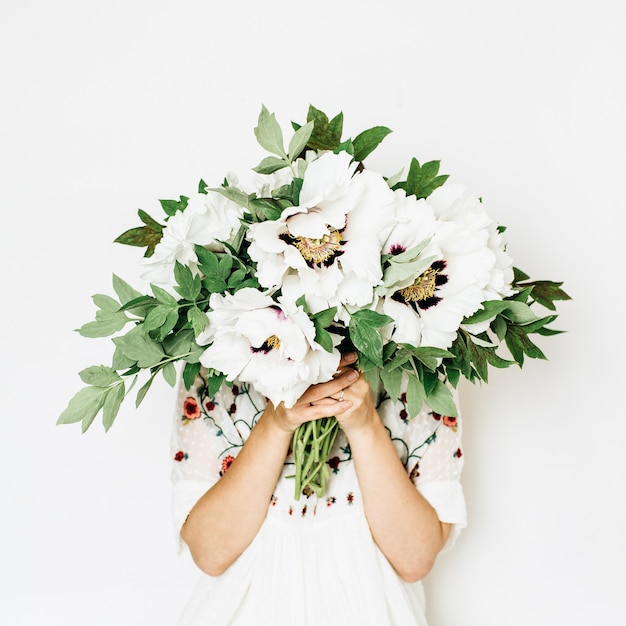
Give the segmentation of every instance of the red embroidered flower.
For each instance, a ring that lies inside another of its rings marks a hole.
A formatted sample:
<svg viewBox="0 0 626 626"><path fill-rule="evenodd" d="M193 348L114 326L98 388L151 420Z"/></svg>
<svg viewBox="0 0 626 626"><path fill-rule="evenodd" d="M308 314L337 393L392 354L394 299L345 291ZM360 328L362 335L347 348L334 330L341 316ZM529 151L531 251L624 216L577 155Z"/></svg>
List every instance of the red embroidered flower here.
<svg viewBox="0 0 626 626"><path fill-rule="evenodd" d="M303 518L306 514L307 510L307 505L305 504L302 509L301 511L301 515Z"/></svg>
<svg viewBox="0 0 626 626"><path fill-rule="evenodd" d="M277 502L277 499L275 495L272 495L270 499L270 502L271 506L276 506Z"/></svg>
<svg viewBox="0 0 626 626"><path fill-rule="evenodd" d="M454 456L454 457L459 458L461 458L463 453L462 452L461 448L459 448L455 451Z"/></svg>
<svg viewBox="0 0 626 626"><path fill-rule="evenodd" d="M232 392L233 396L235 396L239 395L240 391L238 385L234 384L232 387Z"/></svg>
<svg viewBox="0 0 626 626"><path fill-rule="evenodd" d="M457 430L457 417L443 416L443 424L451 429L456 432Z"/></svg>
<svg viewBox="0 0 626 626"><path fill-rule="evenodd" d="M348 505L352 505L354 501L354 496L352 492L349 492L346 497Z"/></svg>
<svg viewBox="0 0 626 626"><path fill-rule="evenodd" d="M182 462L184 459L188 458L188 456L185 452L181 451L178 451L174 456L174 460L178 462Z"/></svg>
<svg viewBox="0 0 626 626"><path fill-rule="evenodd" d="M406 403L407 401L407 397L406 392L403 392L400 396L400 400L402 403Z"/></svg>
<svg viewBox="0 0 626 626"><path fill-rule="evenodd" d="M326 506L329 507L333 505L336 501L336 498L333 496L331 496L326 498Z"/></svg>
<svg viewBox="0 0 626 626"><path fill-rule="evenodd" d="M402 409L399 414L399 415L402 420L406 422L408 418L408 412L404 409Z"/></svg>
<svg viewBox="0 0 626 626"><path fill-rule="evenodd" d="M455 417L447 416L439 414L433 411L432 416L436 421L443 420L443 424L451 429L456 432L457 428L457 418Z"/></svg>
<svg viewBox="0 0 626 626"><path fill-rule="evenodd" d="M206 410L210 412L211 411L215 409L215 402L211 400L210 400L205 403Z"/></svg>
<svg viewBox="0 0 626 626"><path fill-rule="evenodd" d="M228 410L228 413L231 415L236 413L237 409L237 405L234 403L232 403Z"/></svg>
<svg viewBox="0 0 626 626"><path fill-rule="evenodd" d="M231 455L227 455L222 461L221 466L220 476L222 476L229 468L235 459L236 458Z"/></svg>
<svg viewBox="0 0 626 626"><path fill-rule="evenodd" d="M198 403L196 399L192 397L187 397L184 402L183 407L184 418L190 420L198 419L201 415L201 411Z"/></svg>
<svg viewBox="0 0 626 626"><path fill-rule="evenodd" d="M329 458L327 462L330 467L333 471L333 473L337 473L339 468L340 460L338 456L334 456L336 457Z"/></svg>

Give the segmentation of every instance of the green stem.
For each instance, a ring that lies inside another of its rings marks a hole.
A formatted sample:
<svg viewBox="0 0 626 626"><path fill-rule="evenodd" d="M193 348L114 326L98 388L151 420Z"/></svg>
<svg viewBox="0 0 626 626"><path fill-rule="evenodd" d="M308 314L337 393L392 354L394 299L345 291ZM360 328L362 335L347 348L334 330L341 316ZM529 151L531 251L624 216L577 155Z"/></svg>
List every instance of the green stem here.
<svg viewBox="0 0 626 626"><path fill-rule="evenodd" d="M294 432L292 446L295 468L295 499L299 500L301 494L306 487L313 489L319 498L324 494L330 474L327 465L328 456L336 438L339 428L338 421L333 417L311 421L302 425Z"/></svg>

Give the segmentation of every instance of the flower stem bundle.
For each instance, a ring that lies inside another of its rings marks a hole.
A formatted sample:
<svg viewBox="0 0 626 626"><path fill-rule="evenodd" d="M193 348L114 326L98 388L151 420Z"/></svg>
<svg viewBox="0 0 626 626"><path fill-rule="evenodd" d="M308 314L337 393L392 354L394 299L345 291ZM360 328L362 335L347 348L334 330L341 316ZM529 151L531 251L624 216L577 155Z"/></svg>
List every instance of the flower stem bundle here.
<svg viewBox="0 0 626 626"><path fill-rule="evenodd" d="M330 472L327 460L339 429L338 423L335 417L329 417L307 422L298 427L294 433L292 445L293 460L295 467L295 500L299 499L301 494L314 492L318 497L322 497L326 490L326 486L330 477Z"/></svg>

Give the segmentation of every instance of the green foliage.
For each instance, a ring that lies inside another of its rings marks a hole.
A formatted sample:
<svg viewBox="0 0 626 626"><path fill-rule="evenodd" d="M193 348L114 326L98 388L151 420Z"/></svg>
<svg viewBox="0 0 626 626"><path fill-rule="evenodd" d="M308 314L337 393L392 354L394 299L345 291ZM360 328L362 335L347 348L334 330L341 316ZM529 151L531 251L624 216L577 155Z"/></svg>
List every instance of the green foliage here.
<svg viewBox="0 0 626 626"><path fill-rule="evenodd" d="M150 257L154 253L154 249L161 239L164 227L151 217L143 210L139 209L138 214L140 219L144 224L144 226L130 229L126 231L116 238L113 242L139 247L146 247L144 257Z"/></svg>
<svg viewBox="0 0 626 626"><path fill-rule="evenodd" d="M364 131L356 136L352 142L354 150L353 154L356 161L362 161L372 152L373 152L387 135L392 132L390 129L383 126L377 126Z"/></svg>
<svg viewBox="0 0 626 626"><path fill-rule="evenodd" d="M418 199L427 197L437 188L444 184L449 175L439 175L440 161L431 161L421 165L417 159L413 157L406 181L396 183L393 188L396 189L400 188L405 190L407 195L415 195Z"/></svg>
<svg viewBox="0 0 626 626"><path fill-rule="evenodd" d="M259 145L268 153L253 170L267 176L288 167L291 173L290 182L261 197L233 186L225 178L221 186L210 187L201 179L196 190L199 194L218 193L242 209L241 224L236 236L221 244L219 252L200 245L193 246L198 262L189 266L175 262L173 289L152 285L146 295L113 274L113 295L94 294L95 319L77 329L81 336L95 338L110 337L114 347L110 366L100 365L85 368L79 374L84 387L76 393L58 419L58 424L80 423L84 433L101 411L105 431L113 425L122 403L137 383L136 406L141 403L159 374L169 386L177 384L176 362L181 364L182 381L188 390L201 372L200 357L206 348L197 341L207 329L212 294L233 294L246 287L259 288L255 265L248 253L247 229L254 223L279 219L285 210L298 205L308 163L302 158L307 150L345 152L358 162L355 176L364 169L363 162L392 130L378 125L343 140L343 113L331 117L311 104L305 125L292 123L293 131L285 149L285 137L274 113L262 106L254 132ZM542 350L533 340L533 335L548 336L562 332L549 326L557 319L555 302L571 299L558 281L534 280L514 267L513 295L503 300L485 301L479 310L465 319L449 350L396 343L390 339L393 319L369 308L352 312L347 329L338 321L335 307L312 314L307 308L305 296L298 301L315 326L315 341L330 353L336 349L337 334L344 337L346 347L357 351L359 367L374 387L381 381L386 393L395 402L405 388L407 410L414 417L425 404L438 413L451 416L457 415L451 391L463 376L472 382L487 381L491 368L522 367L526 359L546 359ZM323 455L336 433L337 423L331 418L325 423L309 422L304 438L294 442L294 452L304 460L297 471L299 483L321 491L329 472ZM377 296L410 283L430 266L435 258L421 256L431 240L427 239L408 251L381 257L382 282L376 289ZM449 178L439 173L441 161L433 160L421 163L414 157L403 179L403 171L385 179L390 189L401 189L419 199L427 197ZM114 242L145 248L144 257L150 257L161 240L165 226L139 208L141 225L123 232ZM188 206L189 198L181 194L178 200L159 200L166 221ZM214 395L227 378L223 373L209 370L203 376L210 395ZM548 310L548 314L536 312L538 307ZM309 452L318 458L312 461Z"/></svg>
<svg viewBox="0 0 626 626"><path fill-rule="evenodd" d="M310 105L307 116L307 122L314 122L314 127L307 146L314 150L334 150L341 142L341 138L343 127L343 113L339 113L331 121L326 114L312 105Z"/></svg>

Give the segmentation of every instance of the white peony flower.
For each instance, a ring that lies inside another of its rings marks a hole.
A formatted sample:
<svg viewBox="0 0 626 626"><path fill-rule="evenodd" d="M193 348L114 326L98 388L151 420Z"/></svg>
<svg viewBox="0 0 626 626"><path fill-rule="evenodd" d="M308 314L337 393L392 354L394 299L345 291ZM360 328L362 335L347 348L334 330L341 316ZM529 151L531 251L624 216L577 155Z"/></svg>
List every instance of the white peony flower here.
<svg viewBox="0 0 626 626"><path fill-rule="evenodd" d="M202 245L217 251L222 251L223 247L220 242L230 240L239 229L241 217L243 213L240 207L217 192L208 191L207 194L198 194L191 198L183 211L178 211L168 219L161 241L157 245L152 256L143 260L141 264L146 268L142 275L143 280L170 288L175 284L174 269L176 260L196 271L197 257L194 250L194 244Z"/></svg>
<svg viewBox="0 0 626 626"><path fill-rule="evenodd" d="M380 260L381 247L393 224L393 194L380 174L366 171L355 174L357 165L347 152L326 153L309 163L304 176L299 206L286 208L279 219L251 225L249 232L250 244L249 255L258 264L257 273L260 284L267 288L282 287L283 294L294 300L304 294L311 311L316 312L335 305L340 309L338 317L342 319L342 308L347 306L360 307L369 305L373 299L373 288L380 282L382 275Z"/></svg>
<svg viewBox="0 0 626 626"><path fill-rule="evenodd" d="M207 313L209 323L206 330L196 339L200 345L210 344L199 360L204 366L223 372L231 382L236 379L250 383L276 405L284 400L286 406L291 407L310 385L331 379L339 364L340 356L339 351L328 352L315 342L315 327L303 309L282 296L277 302L268 295L252 288L243 288L233 295L212 294L210 300L211 312Z"/></svg>
<svg viewBox="0 0 626 626"><path fill-rule="evenodd" d="M396 285L396 289L386 295L382 304L382 311L396 320L393 339L400 343L448 348L452 344L463 319L477 311L485 299L493 299L493 285L498 285L504 274L505 260L494 236L494 226L477 198L466 193L464 186L451 184L437 188L427 200L437 218L434 235L431 242L431 251L436 247L439 251L437 259L408 285Z"/></svg>

